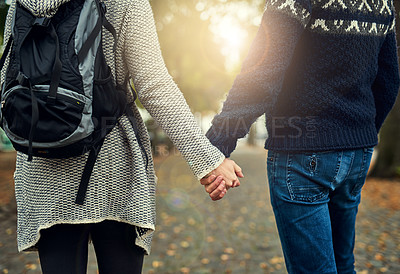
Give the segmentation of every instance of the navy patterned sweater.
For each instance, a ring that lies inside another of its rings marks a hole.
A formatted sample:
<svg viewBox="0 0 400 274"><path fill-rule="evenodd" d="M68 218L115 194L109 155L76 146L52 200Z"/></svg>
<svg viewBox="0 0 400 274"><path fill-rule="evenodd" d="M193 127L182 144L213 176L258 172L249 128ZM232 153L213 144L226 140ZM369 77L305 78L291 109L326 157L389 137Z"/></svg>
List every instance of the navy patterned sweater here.
<svg viewBox="0 0 400 274"><path fill-rule="evenodd" d="M393 2L389 0L268 0L263 16L261 25L240 73L235 80L224 104L221 113L214 118L206 137L228 157L235 148L237 140L247 134L252 123L260 116L265 114L268 137L265 144L265 149L288 151L317 151L351 149L373 146L377 144L377 134L384 120L395 102L399 87L399 77Z"/></svg>

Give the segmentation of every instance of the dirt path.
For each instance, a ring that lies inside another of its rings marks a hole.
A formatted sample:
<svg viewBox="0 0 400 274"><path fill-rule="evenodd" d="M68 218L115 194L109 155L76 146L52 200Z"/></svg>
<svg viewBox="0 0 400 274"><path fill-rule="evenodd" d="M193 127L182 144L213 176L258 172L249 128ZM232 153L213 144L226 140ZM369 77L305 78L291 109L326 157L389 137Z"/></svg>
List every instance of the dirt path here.
<svg viewBox="0 0 400 274"><path fill-rule="evenodd" d="M186 164L180 156L174 155L156 161L158 182L157 214L158 224L154 238L152 254L145 259L144 273L286 273L279 241L277 235L274 219L270 205L265 173L265 155L263 149L247 148L234 153L232 158L242 166L246 176L240 188L229 192L227 197L219 202L212 202L192 175ZM400 182L395 182L369 179L364 189L358 217L356 241L356 265L359 273L400 273ZM12 183L13 153L0 153L0 273L41 273L36 253L27 253L17 254L16 249L16 210ZM90 274L97 272L94 255L92 251L88 268Z"/></svg>

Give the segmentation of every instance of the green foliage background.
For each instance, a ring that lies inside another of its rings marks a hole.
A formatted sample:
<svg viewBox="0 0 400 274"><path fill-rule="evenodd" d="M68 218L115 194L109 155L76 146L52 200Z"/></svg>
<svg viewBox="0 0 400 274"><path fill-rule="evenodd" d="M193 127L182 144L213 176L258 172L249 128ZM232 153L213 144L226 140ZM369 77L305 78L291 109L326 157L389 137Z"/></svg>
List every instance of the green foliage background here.
<svg viewBox="0 0 400 274"><path fill-rule="evenodd" d="M0 3L0 44L4 43L3 42L3 38L4 30L5 21L8 9L9 6L6 4L4 0L1 0Z"/></svg>

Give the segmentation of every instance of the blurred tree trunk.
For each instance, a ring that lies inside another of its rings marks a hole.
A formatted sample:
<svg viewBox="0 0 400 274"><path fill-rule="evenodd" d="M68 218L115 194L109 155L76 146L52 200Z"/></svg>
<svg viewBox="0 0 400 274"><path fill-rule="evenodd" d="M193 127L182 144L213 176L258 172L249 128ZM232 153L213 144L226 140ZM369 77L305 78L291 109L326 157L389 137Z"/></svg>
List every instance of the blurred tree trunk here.
<svg viewBox="0 0 400 274"><path fill-rule="evenodd" d="M375 167L373 170L372 175L378 177L400 177L400 99L398 98L397 102L386 120L381 130L378 148L378 156Z"/></svg>
<svg viewBox="0 0 400 274"><path fill-rule="evenodd" d="M391 112L384 123L380 133L380 138L378 148L379 153L378 154L377 162L372 174L373 176L382 177L400 177L400 98L398 97L395 105ZM400 41L400 31L399 22L400 1L394 1L396 12L396 33L398 44Z"/></svg>

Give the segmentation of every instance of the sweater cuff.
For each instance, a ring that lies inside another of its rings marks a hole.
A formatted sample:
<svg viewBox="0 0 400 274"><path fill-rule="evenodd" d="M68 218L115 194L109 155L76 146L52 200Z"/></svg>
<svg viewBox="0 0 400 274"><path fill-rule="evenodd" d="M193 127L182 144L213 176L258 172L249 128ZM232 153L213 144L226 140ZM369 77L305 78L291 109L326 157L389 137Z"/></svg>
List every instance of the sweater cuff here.
<svg viewBox="0 0 400 274"><path fill-rule="evenodd" d="M207 131L206 136L214 146L218 148L227 158L231 156L229 155L235 150L237 143L237 139L227 137L214 127L213 126Z"/></svg>

